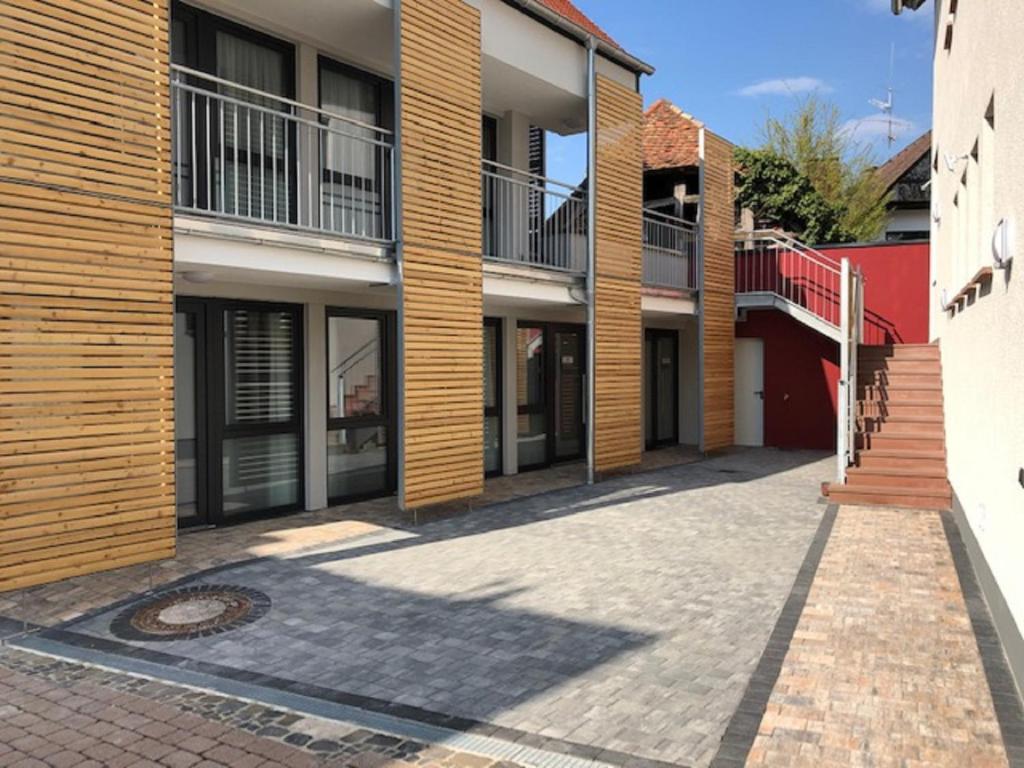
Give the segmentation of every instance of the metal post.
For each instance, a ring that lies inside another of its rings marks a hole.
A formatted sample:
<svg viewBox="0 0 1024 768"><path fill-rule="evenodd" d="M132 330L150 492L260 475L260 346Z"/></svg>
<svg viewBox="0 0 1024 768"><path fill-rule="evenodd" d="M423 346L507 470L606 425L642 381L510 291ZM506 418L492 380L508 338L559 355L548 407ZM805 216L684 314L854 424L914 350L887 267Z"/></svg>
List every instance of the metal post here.
<svg viewBox="0 0 1024 768"><path fill-rule="evenodd" d="M587 262L586 283L587 305L587 373L586 431L587 435L586 466L587 485L591 485L595 482L596 384L596 196L597 184L597 114L596 91L596 40L591 36L587 43L587 79L588 121L587 144L588 185L587 194Z"/></svg>
<svg viewBox="0 0 1024 768"><path fill-rule="evenodd" d="M396 411L395 416L398 487L398 502L401 509L405 510L405 452L404 380L405 362L403 240L401 183L402 179L402 154L403 116L401 92L402 80L402 35L401 26L402 0L393 0L394 64L395 75L394 90L394 121L392 157L392 222L396 269L397 316L396 321Z"/></svg>
<svg viewBox="0 0 1024 768"><path fill-rule="evenodd" d="M850 366L850 339L849 286L850 266L848 257L841 260L840 281L840 372L837 397L837 483L841 484L845 483L849 451L849 410L851 406L851 384L849 380Z"/></svg>

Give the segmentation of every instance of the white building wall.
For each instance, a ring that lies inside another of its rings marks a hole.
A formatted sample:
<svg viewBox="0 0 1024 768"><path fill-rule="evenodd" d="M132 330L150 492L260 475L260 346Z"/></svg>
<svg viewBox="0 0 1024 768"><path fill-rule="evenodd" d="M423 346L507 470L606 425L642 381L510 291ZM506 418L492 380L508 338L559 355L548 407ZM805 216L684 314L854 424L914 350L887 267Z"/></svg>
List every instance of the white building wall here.
<svg viewBox="0 0 1024 768"><path fill-rule="evenodd" d="M1024 466L1024 259L1021 255L1024 218L1024 50L1019 36L1024 26L1024 4L1018 0L961 1L954 21L951 49L944 49L950 0L937 0L937 48L935 58L934 144L939 152L938 170L934 171L933 194L941 219L933 228L933 288L931 298L931 334L941 344L945 401L948 462L958 515L981 581L1019 684L1024 678L1024 494L1019 474ZM979 268L993 265L991 243L994 226L1005 216L1017 225L1013 245L1017 255L1015 270L995 270L992 280L956 313L943 311L941 295L955 296ZM986 136L986 112L994 99L994 131ZM956 159L954 171L947 169L946 155ZM980 151L976 161L969 156L977 143Z"/></svg>
<svg viewBox="0 0 1024 768"><path fill-rule="evenodd" d="M914 210L895 210L891 212L884 232L879 239L886 240L889 233L920 232L926 233L930 232L931 221L930 212L926 209Z"/></svg>

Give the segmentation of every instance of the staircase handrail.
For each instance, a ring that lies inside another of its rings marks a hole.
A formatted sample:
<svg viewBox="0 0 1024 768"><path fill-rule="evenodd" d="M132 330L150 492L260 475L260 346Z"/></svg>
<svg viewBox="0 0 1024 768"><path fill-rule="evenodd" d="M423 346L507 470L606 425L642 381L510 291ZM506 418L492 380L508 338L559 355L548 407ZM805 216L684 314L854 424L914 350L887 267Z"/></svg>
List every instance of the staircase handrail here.
<svg viewBox="0 0 1024 768"><path fill-rule="evenodd" d="M766 241L774 243L780 247L806 256L838 274L840 270L840 262L833 257L829 256L780 230L774 229L742 231L737 230L734 235L734 242Z"/></svg>

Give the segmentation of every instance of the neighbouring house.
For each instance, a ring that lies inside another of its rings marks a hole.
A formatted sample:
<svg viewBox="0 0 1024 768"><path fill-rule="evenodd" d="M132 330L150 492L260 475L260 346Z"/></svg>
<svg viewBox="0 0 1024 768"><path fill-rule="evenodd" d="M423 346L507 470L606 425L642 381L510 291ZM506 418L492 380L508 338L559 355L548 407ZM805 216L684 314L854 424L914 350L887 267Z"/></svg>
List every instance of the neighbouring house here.
<svg viewBox="0 0 1024 768"><path fill-rule="evenodd" d="M888 241L927 241L930 236L930 214L931 144L932 132L928 131L875 170L876 175L881 179L890 198L888 205L888 219L884 231L878 239Z"/></svg>
<svg viewBox="0 0 1024 768"><path fill-rule="evenodd" d="M1019 687L1024 683L1024 563L1021 545L1024 539L1024 284L1018 257L1024 244L1024 162L1021 150L1024 109L1020 81L1024 66L1024 50L1019 41L1024 24L1024 6L1017 0L987 0L983 3L934 0L935 35L931 191L933 206L929 336L941 349L942 389L945 413L945 447L953 498L953 509ZM916 0L893 0L895 13L922 5Z"/></svg>
<svg viewBox="0 0 1024 768"><path fill-rule="evenodd" d="M735 231L735 390L734 407L735 441L738 445L835 450L837 437L837 396L840 371L839 274L844 257L866 280L864 344L877 345L927 342L929 248L927 243L873 243L813 248L775 231L756 232L748 225ZM701 135L710 133L702 122L665 99L659 99L645 111L644 148L645 162L644 205L656 215L681 217L699 223L702 174L708 174L710 160L701 158Z"/></svg>
<svg viewBox="0 0 1024 768"><path fill-rule="evenodd" d="M641 78L654 70L622 48L567 0L355 0L320 2L120 0L116 3L69 2L12 6L17 23L0 25L5 64L0 76L0 252L6 263L0 294L0 346L7 362L0 378L0 591L175 555L177 527L217 525L391 494L407 510L477 497L488 477L583 459L597 476L637 465L646 447L692 442L707 452L732 445L733 207L729 147L709 137L702 229L643 210ZM589 135L594 171L582 187L544 178L543 132Z"/></svg>

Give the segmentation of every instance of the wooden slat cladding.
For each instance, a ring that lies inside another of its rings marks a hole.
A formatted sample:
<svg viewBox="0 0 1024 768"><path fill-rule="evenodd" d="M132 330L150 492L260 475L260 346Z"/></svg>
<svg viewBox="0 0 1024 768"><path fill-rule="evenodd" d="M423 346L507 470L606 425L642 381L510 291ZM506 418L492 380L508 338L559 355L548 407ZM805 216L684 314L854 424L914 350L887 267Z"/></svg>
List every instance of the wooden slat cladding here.
<svg viewBox="0 0 1024 768"><path fill-rule="evenodd" d="M642 101L641 95L599 75L597 83L597 156L595 337L595 470L605 472L638 464L642 457L641 393L642 350L641 293L642 253Z"/></svg>
<svg viewBox="0 0 1024 768"><path fill-rule="evenodd" d="M415 508L476 495L483 492L482 206L480 172L481 144L481 56L479 11L461 0L402 0L400 5L402 149L401 154L404 345L404 507Z"/></svg>
<svg viewBox="0 0 1024 768"><path fill-rule="evenodd" d="M731 447L734 442L734 381L735 289L733 160L733 146L726 141L705 129L703 167L704 189L703 212L704 221L703 288L701 295L701 319L703 339L703 450L710 451Z"/></svg>
<svg viewBox="0 0 1024 768"><path fill-rule="evenodd" d="M0 591L173 556L175 548L173 377L173 324L167 0L10 0L0 5Z"/></svg>

